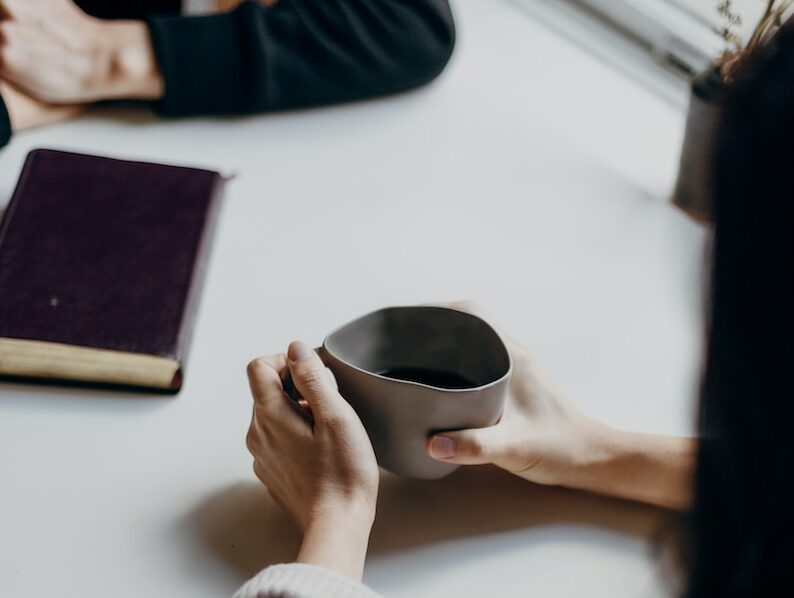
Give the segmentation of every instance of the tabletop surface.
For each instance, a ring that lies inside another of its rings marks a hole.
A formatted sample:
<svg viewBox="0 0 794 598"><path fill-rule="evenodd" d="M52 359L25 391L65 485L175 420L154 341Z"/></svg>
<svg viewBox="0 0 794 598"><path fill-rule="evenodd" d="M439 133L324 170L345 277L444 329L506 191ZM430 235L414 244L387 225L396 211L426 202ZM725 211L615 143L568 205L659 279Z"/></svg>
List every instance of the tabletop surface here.
<svg viewBox="0 0 794 598"><path fill-rule="evenodd" d="M465 298L478 301L497 323L527 345L561 388L582 410L615 426L664 433L691 433L702 336L701 283L706 233L665 202L674 176L684 114L506 2L456 1L460 44L446 73L430 87L394 98L322 110L245 118L161 121L146 113L105 107L70 123L18 135L0 155L0 207L9 199L26 152L38 146L214 168L236 176L228 190L201 304L184 389L175 397L0 384L0 596L15 598L41 596L226 597L259 567L293 558L299 535L254 478L244 440L252 409L244 372L250 358L283 350L294 337L317 343L335 326L378 307ZM638 505L525 483L490 468L470 468L437 482L413 482L385 474L365 581L388 596L667 596L671 591L654 554L654 540L670 521L664 513Z"/></svg>

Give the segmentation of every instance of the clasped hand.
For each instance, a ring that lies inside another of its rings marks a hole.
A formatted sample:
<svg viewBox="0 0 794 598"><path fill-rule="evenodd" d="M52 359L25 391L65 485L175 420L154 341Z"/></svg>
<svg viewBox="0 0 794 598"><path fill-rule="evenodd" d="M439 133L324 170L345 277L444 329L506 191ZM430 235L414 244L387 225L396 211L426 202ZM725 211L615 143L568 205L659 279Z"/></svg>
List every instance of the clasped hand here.
<svg viewBox="0 0 794 598"><path fill-rule="evenodd" d="M6 103L14 130L45 124L71 117L84 105L101 100L116 99L156 99L163 95L163 84L156 62L149 33L145 22L124 20L104 21L85 14L70 0L0 0L0 91Z"/></svg>

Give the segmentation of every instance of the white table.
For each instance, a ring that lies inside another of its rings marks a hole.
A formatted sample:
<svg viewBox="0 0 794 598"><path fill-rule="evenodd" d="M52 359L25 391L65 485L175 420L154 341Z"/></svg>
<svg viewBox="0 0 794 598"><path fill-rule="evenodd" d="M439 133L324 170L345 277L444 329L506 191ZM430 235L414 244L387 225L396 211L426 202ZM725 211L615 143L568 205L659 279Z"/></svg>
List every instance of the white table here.
<svg viewBox="0 0 794 598"><path fill-rule="evenodd" d="M298 539L293 527L254 480L244 442L251 407L243 368L253 356L283 350L294 337L316 343L334 326L379 306L461 298L476 299L507 329L529 346L581 409L616 426L667 433L690 433L701 342L701 278L705 233L663 201L674 176L684 114L502 1L458 0L460 38L456 56L443 77L428 89L388 100L310 112L226 120L160 121L137 112L101 110L68 124L19 135L0 155L0 199L7 201L27 150L42 146L213 167L240 175L230 186L202 302L184 391L175 398L1 384L0 394L0 596L14 598L46 596L214 597L228 595L262 565L292 558ZM663 596L669 593L648 545L664 518L659 512L641 506L527 484L488 469L469 470L432 484L385 477L365 581L389 596Z"/></svg>

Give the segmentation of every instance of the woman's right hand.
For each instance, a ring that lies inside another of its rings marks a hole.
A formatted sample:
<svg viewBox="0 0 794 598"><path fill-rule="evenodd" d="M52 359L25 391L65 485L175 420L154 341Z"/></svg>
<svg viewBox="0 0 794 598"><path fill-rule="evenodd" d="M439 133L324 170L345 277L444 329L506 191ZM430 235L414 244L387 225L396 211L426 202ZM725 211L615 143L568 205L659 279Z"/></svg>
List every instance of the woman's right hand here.
<svg viewBox="0 0 794 598"><path fill-rule="evenodd" d="M379 472L373 449L362 423L352 408L339 393L324 364L313 350L303 343L293 342L285 354L254 360L247 369L254 402L254 412L246 443L254 459L254 471L273 497L292 517L305 534L298 561L324 566L360 579L363 567L370 530L375 514L379 477ZM297 404L286 393L282 381L288 373L303 399Z"/></svg>

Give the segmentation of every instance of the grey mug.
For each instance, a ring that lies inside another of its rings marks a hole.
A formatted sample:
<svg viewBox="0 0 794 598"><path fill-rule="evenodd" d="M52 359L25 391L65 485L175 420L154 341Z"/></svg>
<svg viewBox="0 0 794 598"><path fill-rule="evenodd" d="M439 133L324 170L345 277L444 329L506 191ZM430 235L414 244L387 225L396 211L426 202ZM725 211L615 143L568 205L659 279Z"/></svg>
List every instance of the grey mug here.
<svg viewBox="0 0 794 598"><path fill-rule="evenodd" d="M403 476L420 479L438 479L454 471L458 466L433 460L425 453L428 435L441 431L486 427L497 423L502 413L512 367L508 350L496 331L480 317L444 307L416 306L380 309L331 331L317 352L334 375L341 395L349 402L361 419L369 435L380 466Z"/></svg>

